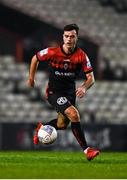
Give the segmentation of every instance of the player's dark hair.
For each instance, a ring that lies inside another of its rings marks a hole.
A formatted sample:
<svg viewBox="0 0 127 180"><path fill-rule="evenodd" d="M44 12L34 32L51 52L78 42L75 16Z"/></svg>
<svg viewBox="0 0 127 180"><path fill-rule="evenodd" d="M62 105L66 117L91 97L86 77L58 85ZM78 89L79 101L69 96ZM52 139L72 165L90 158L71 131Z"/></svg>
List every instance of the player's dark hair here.
<svg viewBox="0 0 127 180"><path fill-rule="evenodd" d="M78 34L79 28L77 24L69 24L63 27L65 28L62 30L67 31L75 30L78 36Z"/></svg>

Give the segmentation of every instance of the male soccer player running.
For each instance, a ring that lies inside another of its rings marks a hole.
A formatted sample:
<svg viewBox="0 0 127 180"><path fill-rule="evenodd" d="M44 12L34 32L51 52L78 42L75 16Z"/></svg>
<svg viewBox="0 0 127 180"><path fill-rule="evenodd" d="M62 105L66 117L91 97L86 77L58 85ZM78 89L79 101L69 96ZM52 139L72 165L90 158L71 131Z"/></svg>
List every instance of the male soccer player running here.
<svg viewBox="0 0 127 180"><path fill-rule="evenodd" d="M32 57L30 68L29 77L27 82L30 87L34 87L35 81L35 76L37 68L39 62L44 61L48 61L49 69L49 80L48 85L46 90L47 98L48 102L55 108L58 113L58 117L45 124L48 124L54 127L58 130L62 130L67 128L68 124L71 123L71 127L72 131L83 151L87 159L90 160L94 159L100 153L99 151L87 146L84 134L80 124L80 116L78 111L75 105L75 101L76 97L81 98L85 96L86 92L94 83L94 79L93 70L88 57L84 51L75 45L77 44L79 27L75 24L69 24L64 27L63 38L63 44L58 47L49 47L40 51ZM86 80L76 90L75 84L76 76L81 71L81 67L86 75ZM36 129L35 134L33 140L34 144L38 144L38 138L37 134L39 129L43 124L39 123Z"/></svg>

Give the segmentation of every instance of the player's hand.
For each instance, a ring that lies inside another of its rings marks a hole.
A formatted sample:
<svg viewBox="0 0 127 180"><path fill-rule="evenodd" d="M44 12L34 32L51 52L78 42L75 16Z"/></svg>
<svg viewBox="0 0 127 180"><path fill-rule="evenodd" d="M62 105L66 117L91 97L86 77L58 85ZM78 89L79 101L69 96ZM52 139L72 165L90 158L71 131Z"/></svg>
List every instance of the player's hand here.
<svg viewBox="0 0 127 180"><path fill-rule="evenodd" d="M33 88L34 88L35 84L35 80L33 79L28 79L27 82L28 87Z"/></svg>
<svg viewBox="0 0 127 180"><path fill-rule="evenodd" d="M81 86L77 88L76 92L76 96L79 98L81 98L85 96L86 92L86 88L83 86Z"/></svg>

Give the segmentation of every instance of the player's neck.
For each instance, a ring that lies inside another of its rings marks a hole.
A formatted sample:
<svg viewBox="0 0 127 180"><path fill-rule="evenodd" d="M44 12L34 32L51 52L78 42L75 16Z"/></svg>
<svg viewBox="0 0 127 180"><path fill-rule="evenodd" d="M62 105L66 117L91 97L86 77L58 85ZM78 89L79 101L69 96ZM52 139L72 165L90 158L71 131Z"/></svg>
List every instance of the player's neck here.
<svg viewBox="0 0 127 180"><path fill-rule="evenodd" d="M63 49L66 54L70 54L74 52L75 48L75 46L71 48L67 48L64 43L63 45Z"/></svg>

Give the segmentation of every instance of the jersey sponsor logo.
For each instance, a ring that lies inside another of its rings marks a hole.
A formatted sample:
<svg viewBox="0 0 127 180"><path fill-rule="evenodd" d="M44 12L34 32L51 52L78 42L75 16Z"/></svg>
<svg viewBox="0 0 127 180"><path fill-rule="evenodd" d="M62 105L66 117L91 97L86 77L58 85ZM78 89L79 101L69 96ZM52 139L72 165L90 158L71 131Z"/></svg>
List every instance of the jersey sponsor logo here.
<svg viewBox="0 0 127 180"><path fill-rule="evenodd" d="M58 76L64 76L69 77L72 76L70 77L75 76L75 73L69 72L63 72L55 71L55 75Z"/></svg>
<svg viewBox="0 0 127 180"><path fill-rule="evenodd" d="M45 49L44 49L39 52L40 56L42 56L48 53L48 48L47 48Z"/></svg>
<svg viewBox="0 0 127 180"><path fill-rule="evenodd" d="M91 64L89 59L88 56L86 56L87 66L89 69L91 66Z"/></svg>
<svg viewBox="0 0 127 180"><path fill-rule="evenodd" d="M67 98L65 97L59 97L57 100L57 104L62 105L66 103L67 102Z"/></svg>

